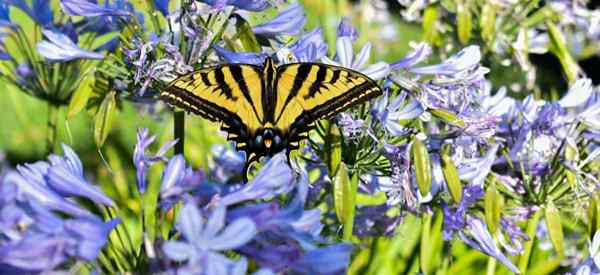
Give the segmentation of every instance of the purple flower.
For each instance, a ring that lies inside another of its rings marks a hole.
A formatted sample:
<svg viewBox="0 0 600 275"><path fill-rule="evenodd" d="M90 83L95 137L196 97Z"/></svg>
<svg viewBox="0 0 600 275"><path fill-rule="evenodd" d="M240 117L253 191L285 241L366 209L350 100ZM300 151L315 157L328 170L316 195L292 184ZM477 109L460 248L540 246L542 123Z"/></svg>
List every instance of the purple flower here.
<svg viewBox="0 0 600 275"><path fill-rule="evenodd" d="M2 216L0 220L0 262L20 270L35 271L50 271L70 258L75 257L88 261L93 261L107 241L108 235L120 221L119 219L105 222L88 212L82 215L68 211L64 213L75 214L75 218L68 218L54 214L51 210L64 210L64 208L57 208L42 197L30 196L31 192L24 188L23 180L18 174L10 172L7 176L2 179L0 184L2 200L0 204L0 212Z"/></svg>
<svg viewBox="0 0 600 275"><path fill-rule="evenodd" d="M38 52L47 59L51 61L65 62L77 59L104 59L104 54L88 51L79 47L67 36L58 32L45 29L42 34L49 40L43 40L37 43L37 48Z"/></svg>
<svg viewBox="0 0 600 275"><path fill-rule="evenodd" d="M273 6L272 1L268 0L201 0L201 1L218 9L222 9L226 5L231 5L236 7L240 9L252 11L257 12L262 11Z"/></svg>
<svg viewBox="0 0 600 275"><path fill-rule="evenodd" d="M180 211L177 222L176 227L181 234L184 240L172 241L167 241L163 246L163 250L167 257L176 261L187 261L187 264L179 271L197 273L201 270L203 274L241 274L233 272L229 273L228 270L246 271L246 263L245 258L236 262L226 257L219 253L221 251L235 249L240 247L252 240L256 233L256 228L254 223L248 218L240 218L227 224L225 219L226 215L226 207L218 204L207 219L203 218L202 214L195 205L188 203Z"/></svg>
<svg viewBox="0 0 600 275"><path fill-rule="evenodd" d="M200 170L195 171L190 167L186 168L184 159L182 155L177 155L170 159L166 167L163 172L159 197L162 210L168 210L176 203L182 199L186 193L198 187L204 180L204 173Z"/></svg>
<svg viewBox="0 0 600 275"><path fill-rule="evenodd" d="M570 88L567 92L565 96L558 101L561 107L567 108L568 107L575 107L585 103L592 94L593 91L592 82L589 78L583 78L577 80Z"/></svg>
<svg viewBox="0 0 600 275"><path fill-rule="evenodd" d="M351 114L347 113L348 112L344 112L339 114L337 120L339 128L340 127L345 138L351 140L356 141L359 136L363 133L365 126L365 121L360 119L356 120L352 118Z"/></svg>
<svg viewBox="0 0 600 275"><path fill-rule="evenodd" d="M278 60L283 63L300 62L316 62L320 60L325 56L326 56L328 48L327 44L324 40L321 29L316 28L311 31L302 35L300 38L289 47L289 51L292 53L296 60L288 60L288 58L282 58L280 55L280 51L278 51ZM289 62L282 62L287 61Z"/></svg>
<svg viewBox="0 0 600 275"><path fill-rule="evenodd" d="M519 274L519 269L503 254L494 241L487 227L483 221L477 217L467 216L467 223L466 230L458 232L460 239L468 245L498 260L513 272Z"/></svg>
<svg viewBox="0 0 600 275"><path fill-rule="evenodd" d="M394 136L401 136L407 133L407 129L400 124L403 120L408 120L416 118L424 112L424 108L418 101L411 97L409 102L405 103L407 95L408 94L404 93L392 100L392 102L388 104L389 100L389 94L387 91L382 98L376 101L371 111L372 115L384 126L388 133Z"/></svg>
<svg viewBox="0 0 600 275"><path fill-rule="evenodd" d="M175 140L171 141L164 145L159 149L155 155L147 155L146 152L147 147L151 145L155 141L156 137L154 136L149 136L149 132L147 128L138 129L137 134L137 142L135 146L133 158L133 162L136 169L136 176L138 187L139 193L144 193L146 189L147 182L146 177L147 172L150 166L159 161L166 161L166 159L163 155L173 146L178 142Z"/></svg>
<svg viewBox="0 0 600 275"><path fill-rule="evenodd" d="M486 178L490 171L496 157L496 153L500 145L495 144L487 151L486 155L480 158L476 158L464 160L457 166L458 170L459 178L462 180L468 181L476 185L482 186Z"/></svg>
<svg viewBox="0 0 600 275"><path fill-rule="evenodd" d="M96 186L90 184L84 177L82 163L74 151L68 146L63 144L62 146L65 156L66 157L61 157L54 155L49 156L50 165L47 170L45 177L47 180L47 185L62 196L77 196L87 198L99 204L109 206L115 206L114 202L109 198Z"/></svg>
<svg viewBox="0 0 600 275"><path fill-rule="evenodd" d="M86 0L61 0L60 5L63 11L67 14L75 16L84 16L88 17L103 16L126 16L131 15L126 11L109 7L102 7L94 2L90 2Z"/></svg>
<svg viewBox="0 0 600 275"><path fill-rule="evenodd" d="M379 62L366 66L371 50L371 43L366 43L361 49L357 55L353 57L353 49L352 40L349 36L337 37L336 52L337 62L325 57L322 58L325 63L350 68L361 72L374 80L384 79L389 74L390 68L388 64L384 62Z"/></svg>
<svg viewBox="0 0 600 275"><path fill-rule="evenodd" d="M396 70L406 68L410 68L416 64L421 62L427 58L432 52L431 48L426 42L422 42L417 44L411 43L410 45L412 49L405 57L398 61L389 65L392 70Z"/></svg>
<svg viewBox="0 0 600 275"><path fill-rule="evenodd" d="M224 205L233 205L245 201L263 199L269 199L281 194L289 192L293 187L293 171L288 165L285 160L285 155L283 152L273 156L251 181L238 190L235 191L224 196L220 201Z"/></svg>
<svg viewBox="0 0 600 275"><path fill-rule="evenodd" d="M339 24L337 28L337 37L343 37L345 36L350 37L352 41L356 41L358 37L358 30L351 24L351 20L347 17L343 17Z"/></svg>
<svg viewBox="0 0 600 275"><path fill-rule="evenodd" d="M237 63L248 64L261 65L264 61L264 60L268 55L264 53L242 52L233 52L213 44L213 48L221 58L222 58L228 63Z"/></svg>
<svg viewBox="0 0 600 275"><path fill-rule="evenodd" d="M294 35L299 34L303 27L306 22L306 17L304 14L303 7L298 3L293 3L288 6L277 14L277 16L270 21L266 23L253 27L252 29L254 33L259 35L263 35L267 37L275 37L279 35Z"/></svg>
<svg viewBox="0 0 600 275"><path fill-rule="evenodd" d="M468 46L446 60L439 64L426 66L417 68L412 68L408 70L412 72L418 74L454 75L458 73L469 69L475 66L480 62L481 58L481 54L478 46Z"/></svg>
<svg viewBox="0 0 600 275"><path fill-rule="evenodd" d="M36 200L41 204L51 209L65 212L75 216L90 216L89 212L79 207L70 201L63 198L66 196L75 196L87 198L99 204L110 206L114 206L114 202L110 198L103 194L99 188L90 184L83 176L83 168L79 159L70 147L63 145L63 150L65 153L65 157L61 157L54 155L49 156L50 163L40 161L32 164L26 164L17 168L21 176L17 176L9 178L17 185L21 191L29 197Z"/></svg>
<svg viewBox="0 0 600 275"><path fill-rule="evenodd" d="M215 179L219 182L224 182L228 181L232 177L240 175L243 171L245 160L243 153L238 152L227 147L223 145L214 145L211 150L212 152L214 163L210 170L210 176Z"/></svg>

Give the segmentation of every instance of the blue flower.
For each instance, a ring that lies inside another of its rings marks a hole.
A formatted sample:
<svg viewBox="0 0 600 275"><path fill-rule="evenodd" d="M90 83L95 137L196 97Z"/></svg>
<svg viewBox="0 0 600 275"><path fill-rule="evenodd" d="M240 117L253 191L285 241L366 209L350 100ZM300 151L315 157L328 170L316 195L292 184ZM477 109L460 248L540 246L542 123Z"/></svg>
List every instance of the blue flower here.
<svg viewBox="0 0 600 275"><path fill-rule="evenodd" d="M341 274L345 273L347 267L348 267L353 246L349 244L342 243L333 245L325 247L311 250L304 254L293 266L291 269L302 274L316 274L320 275L331 274Z"/></svg>
<svg viewBox="0 0 600 275"><path fill-rule="evenodd" d="M457 166L458 170L459 178L462 180L468 181L476 185L483 186L485 180L490 171L493 164L496 158L496 153L500 145L496 144L491 147L483 157L464 160Z"/></svg>
<svg viewBox="0 0 600 275"><path fill-rule="evenodd" d="M280 35L294 35L299 34L303 27L306 22L306 17L304 14L303 7L298 3L293 3L288 6L279 13L278 12L277 16L270 21L266 23L253 27L252 29L254 33L259 35L263 35L267 37L274 37Z"/></svg>
<svg viewBox="0 0 600 275"><path fill-rule="evenodd" d="M320 28L316 28L302 35L298 40L288 47L284 47L277 51L277 56L280 63L305 62L319 62L327 53L328 47L326 42L325 42Z"/></svg>
<svg viewBox="0 0 600 275"><path fill-rule="evenodd" d="M273 6L272 1L270 0L201 0L201 2L211 5L218 9L222 9L226 5L231 5L241 9L246 10L257 12L262 11Z"/></svg>
<svg viewBox="0 0 600 275"><path fill-rule="evenodd" d="M240 175L243 171L245 160L243 153L238 152L227 147L223 145L215 145L211 148L211 152L213 156L214 164L210 169L210 176L219 182L226 182L232 177Z"/></svg>
<svg viewBox="0 0 600 275"><path fill-rule="evenodd" d="M49 177L43 172L56 166L50 166L44 162L40 162L20 168L22 176L12 171L0 179L0 214L0 261L21 273L27 271L32 272L49 271L71 258L77 258L89 261L93 261L107 241L108 235L121 220L117 219L106 222L88 212L72 202L64 199L45 185L44 179ZM69 156L56 165L66 165L78 170L78 161ZM56 214L52 211L59 211L72 216ZM81 187L73 186L71 188L76 189Z"/></svg>
<svg viewBox="0 0 600 275"><path fill-rule="evenodd" d="M248 64L261 65L264 61L264 60L268 55L264 53L244 52L233 52L213 44L213 48L221 58L222 58L228 63L237 63Z"/></svg>
<svg viewBox="0 0 600 275"><path fill-rule="evenodd" d="M346 35L342 37L338 37L336 43L336 53L337 61L334 61L326 57L322 58L324 62L330 64L350 68L359 71L368 76L374 80L384 79L389 74L390 68L389 64L380 61L380 62L366 66L371 50L371 43L369 42L364 45L356 56L354 56L353 51L352 39Z"/></svg>
<svg viewBox="0 0 600 275"><path fill-rule="evenodd" d="M63 144L62 146L65 156L66 157L61 157L54 155L49 155L50 166L48 167L46 177L48 186L62 196L77 196L87 198L99 204L109 206L115 206L114 202L109 198L96 186L90 184L84 177L82 163L74 151L68 146Z"/></svg>
<svg viewBox="0 0 600 275"><path fill-rule="evenodd" d="M285 162L285 155L283 152L277 154L270 159L267 163L250 182L246 184L240 189L226 195L221 198L220 202L225 205L231 205L250 200L269 199L281 194L289 192L293 187L293 172L289 165Z"/></svg>
<svg viewBox="0 0 600 275"><path fill-rule="evenodd" d="M165 17L169 15L169 11L168 9L170 0L154 0L154 4L156 7Z"/></svg>
<svg viewBox="0 0 600 275"><path fill-rule="evenodd" d="M35 163L16 167L22 176L11 178L18 187L26 194L48 208L65 212L75 216L90 216L89 212L81 208L69 201L64 199L65 196L76 196L89 199L99 204L110 206L115 206L114 202L108 197L97 187L90 184L83 176L83 168L79 159L70 147L62 145L66 157L61 157L54 155L49 156L50 163L40 161Z"/></svg>
<svg viewBox="0 0 600 275"><path fill-rule="evenodd" d="M104 59L104 54L88 51L79 47L67 36L58 32L50 30L44 30L43 33L48 40L43 40L37 43L37 48L38 52L47 59L51 61L64 62L79 59Z"/></svg>
<svg viewBox="0 0 600 275"><path fill-rule="evenodd" d="M513 272L519 274L519 270L502 252L493 239L487 227L483 221L477 217L467 216L467 223L466 230L458 232L460 239L468 245L498 260Z"/></svg>
<svg viewBox="0 0 600 275"><path fill-rule="evenodd" d="M372 115L384 126L388 133L394 136L401 136L407 134L407 128L406 128L400 124L403 120L410 120L419 117L424 112L424 108L420 103L420 102L411 97L409 102L405 103L408 94L404 93L392 100L392 102L388 104L389 100L389 94L387 91L382 98L376 101L371 111Z"/></svg>
<svg viewBox="0 0 600 275"><path fill-rule="evenodd" d="M178 154L169 160L169 161L163 172L159 198L160 198L159 202L163 210L168 210L177 202L184 198L185 194L199 186L204 180L204 173L200 170L195 171L190 167L186 168L183 156Z"/></svg>
<svg viewBox="0 0 600 275"><path fill-rule="evenodd" d="M351 23L350 19L346 17L343 17L339 24L337 28L337 37L345 37L343 36L350 37L351 41L355 41L358 37L358 31Z"/></svg>
<svg viewBox="0 0 600 275"><path fill-rule="evenodd" d="M203 218L202 214L196 206L188 202L180 211L177 222L176 227L181 234L184 240L174 241L167 241L163 246L163 250L167 257L176 261L187 261L187 265L183 267L181 271L186 272L208 274L238 274L242 274L246 272L246 260L233 261L219 253L221 251L235 249L241 247L253 239L256 233L256 228L254 223L248 218L240 218L233 221L226 225L226 207L218 204L207 219Z"/></svg>
<svg viewBox="0 0 600 275"><path fill-rule="evenodd" d="M412 72L418 74L452 75L459 73L474 67L479 63L481 59L481 55L480 51L479 46L468 46L444 61L440 64L408 69Z"/></svg>
<svg viewBox="0 0 600 275"><path fill-rule="evenodd" d="M126 11L109 7L108 6L102 7L94 2L90 2L86 0L61 0L60 5L63 11L67 14L77 16L95 17L96 16L126 16L131 15Z"/></svg>
<svg viewBox="0 0 600 275"><path fill-rule="evenodd" d="M417 44L411 43L410 45L412 49L409 53L405 55L405 57L398 61L394 63L390 64L390 69L394 70L406 68L410 68L416 64L421 62L427 58L432 52L431 48L426 42L422 42Z"/></svg>
<svg viewBox="0 0 600 275"><path fill-rule="evenodd" d="M135 146L133 158L133 162L136 169L136 177L137 181L138 189L140 193L144 193L146 189L147 182L146 177L147 172L150 166L159 161L165 161L166 159L163 155L173 146L177 143L177 140L174 140L164 145L159 149L155 155L146 155L146 148L155 142L156 136L149 136L149 132L147 128L138 129L137 134L137 142Z"/></svg>
<svg viewBox="0 0 600 275"><path fill-rule="evenodd" d="M30 7L25 0L4 0L3 2L9 5L13 5L20 9L28 15L35 21L40 25L44 26L48 26L52 24L53 19L53 15L52 10L50 7L50 1L46 0L32 0L32 6Z"/></svg>
<svg viewBox="0 0 600 275"><path fill-rule="evenodd" d="M592 83L591 79L585 78L581 78L583 79L579 79L570 87L565 96L558 101L561 107L567 108L568 107L575 107L585 103L592 94L593 90Z"/></svg>

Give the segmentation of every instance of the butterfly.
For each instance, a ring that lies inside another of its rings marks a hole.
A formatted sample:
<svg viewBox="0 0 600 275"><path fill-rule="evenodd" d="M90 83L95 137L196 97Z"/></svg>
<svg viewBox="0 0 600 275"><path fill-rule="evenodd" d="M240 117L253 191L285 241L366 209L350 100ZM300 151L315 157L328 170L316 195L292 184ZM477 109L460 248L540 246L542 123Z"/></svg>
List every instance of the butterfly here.
<svg viewBox="0 0 600 275"><path fill-rule="evenodd" d="M382 94L381 90L377 83L364 74L347 68L319 63L295 63L276 66L272 57L267 57L261 66L246 64L227 64L201 69L179 77L166 86L160 93L160 98L169 104L201 116L211 121L221 122L221 129L227 132L227 140L236 142L236 150L246 151L246 161L243 171L243 178L247 183L247 174L250 164L264 156L271 156L286 149L289 161L289 151L299 148L299 142L308 137L308 132L313 128L316 121L327 118Z"/></svg>

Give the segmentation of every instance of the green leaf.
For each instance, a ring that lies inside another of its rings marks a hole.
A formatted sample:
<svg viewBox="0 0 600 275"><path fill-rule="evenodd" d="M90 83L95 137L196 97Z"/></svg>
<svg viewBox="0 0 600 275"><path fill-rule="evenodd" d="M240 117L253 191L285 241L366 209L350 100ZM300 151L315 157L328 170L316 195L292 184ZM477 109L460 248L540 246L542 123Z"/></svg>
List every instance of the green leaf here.
<svg viewBox="0 0 600 275"><path fill-rule="evenodd" d="M350 240L352 236L352 232L355 212L357 184L358 180L358 176L354 175L351 181L345 164L341 162L333 180L334 190L334 205L336 214L338 218L343 225L343 240Z"/></svg>
<svg viewBox="0 0 600 275"><path fill-rule="evenodd" d="M94 78L86 76L81 82L78 88L74 93L69 103L67 110L67 118L71 118L82 110L86 105L89 99L92 94L92 86L94 83Z"/></svg>
<svg viewBox="0 0 600 275"><path fill-rule="evenodd" d="M97 112L95 117L94 132L94 139L97 147L102 147L112 127L114 116L116 109L116 104L115 91L110 91L103 100Z"/></svg>
<svg viewBox="0 0 600 275"><path fill-rule="evenodd" d="M439 11L437 5L429 5L424 11L423 15L423 19L422 26L424 33L424 38L429 44L433 45L437 45L441 42L439 30L438 25Z"/></svg>
<svg viewBox="0 0 600 275"><path fill-rule="evenodd" d="M240 16L235 12L232 16L236 17L236 21L235 25L236 29L236 33L235 37L239 39L243 47L244 51L249 52L260 52L261 50L260 46L254 34L250 25L244 18Z"/></svg>
<svg viewBox="0 0 600 275"><path fill-rule="evenodd" d="M451 111L444 109L439 108L437 109L428 109L428 112L432 114L434 116L448 123L456 126L463 127L465 126L465 122L454 113Z"/></svg>
<svg viewBox="0 0 600 275"><path fill-rule="evenodd" d="M426 196L429 192L431 184L431 168L429 154L425 145L422 141L415 136L412 143L411 150L412 157L415 168L416 177L419 190L422 196Z"/></svg>
<svg viewBox="0 0 600 275"><path fill-rule="evenodd" d="M496 183L495 178L488 187L485 196L484 201L485 209L485 219L491 233L494 234L499 226L501 214L502 206L503 203L502 198L498 192L496 187Z"/></svg>
<svg viewBox="0 0 600 275"><path fill-rule="evenodd" d="M472 17L470 13L470 9L468 3L470 2L467 0L457 0L457 29L459 41L465 46L469 41L471 36L472 26Z"/></svg>
<svg viewBox="0 0 600 275"><path fill-rule="evenodd" d="M490 1L486 1L482 9L480 20L480 26L482 38L488 42L493 42L495 37L496 29L495 31L496 21L497 7L494 3Z"/></svg>
<svg viewBox="0 0 600 275"><path fill-rule="evenodd" d="M580 69L577 63L571 55L568 49L567 42L560 29L553 23L549 20L547 20L546 23L550 40L550 49L558 58L562 66L564 72L569 82L573 82L577 79L580 72Z"/></svg>
<svg viewBox="0 0 600 275"><path fill-rule="evenodd" d="M564 239L562 227L560 214L558 210L555 205L550 201L545 207L545 218L546 224L548 228L549 234L552 244L559 256L564 256L563 243L563 239Z"/></svg>
<svg viewBox="0 0 600 275"><path fill-rule="evenodd" d="M460 181L456 166L450 156L448 150L442 150L441 155L441 163L443 174L452 198L457 203L461 201L462 191L462 185Z"/></svg>

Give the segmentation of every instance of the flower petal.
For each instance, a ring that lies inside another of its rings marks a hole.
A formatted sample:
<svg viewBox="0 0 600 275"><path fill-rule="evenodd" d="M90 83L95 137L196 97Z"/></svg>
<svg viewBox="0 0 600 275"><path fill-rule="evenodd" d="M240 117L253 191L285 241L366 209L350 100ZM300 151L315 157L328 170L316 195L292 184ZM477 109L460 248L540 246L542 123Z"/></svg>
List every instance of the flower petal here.
<svg viewBox="0 0 600 275"><path fill-rule="evenodd" d="M242 246L250 241L257 234L256 226L253 221L247 218L239 218L229 224L223 231L223 232L216 237L206 242L207 247L213 250L225 250L234 249Z"/></svg>

